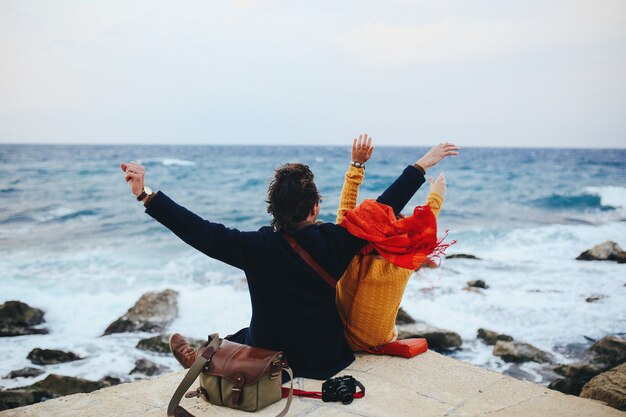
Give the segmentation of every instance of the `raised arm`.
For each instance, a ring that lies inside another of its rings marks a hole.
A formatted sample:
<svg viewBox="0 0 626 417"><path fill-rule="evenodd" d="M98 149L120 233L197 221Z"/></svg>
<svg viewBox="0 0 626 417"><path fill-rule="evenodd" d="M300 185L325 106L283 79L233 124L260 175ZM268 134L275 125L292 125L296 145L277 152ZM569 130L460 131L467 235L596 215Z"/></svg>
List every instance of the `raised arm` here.
<svg viewBox="0 0 626 417"><path fill-rule="evenodd" d="M242 232L238 230L228 228L221 224L205 220L183 207L177 204L161 191L145 202L147 213L169 229L186 243L209 256L238 268L244 269L254 248L263 247L260 243L261 235L257 232ZM144 182L145 168L136 163L122 164L122 168L125 172L125 179L129 184L134 195L139 196L144 188Z"/></svg>
<svg viewBox="0 0 626 417"><path fill-rule="evenodd" d="M399 215L408 202L425 181L425 174L427 170L434 166L447 156L453 156L458 155L457 151L459 148L452 144L446 143L442 143L434 147L430 150L412 166L408 166L403 172L377 199L377 202L391 206L395 214Z"/></svg>
<svg viewBox="0 0 626 417"><path fill-rule="evenodd" d="M430 192L428 196L426 201L426 205L430 206L432 211L436 218L437 218L440 212L444 199L443 195L445 194L446 190L446 182L445 177L443 173L441 173L436 180L429 178L430 188Z"/></svg>
<svg viewBox="0 0 626 417"><path fill-rule="evenodd" d="M337 215L336 223L339 224L343 219L345 212L356 207L359 187L363 180L364 176L364 165L371 157L373 150L371 144L372 138L366 134L359 136L358 140L354 138L352 147L351 162L348 171L346 172Z"/></svg>

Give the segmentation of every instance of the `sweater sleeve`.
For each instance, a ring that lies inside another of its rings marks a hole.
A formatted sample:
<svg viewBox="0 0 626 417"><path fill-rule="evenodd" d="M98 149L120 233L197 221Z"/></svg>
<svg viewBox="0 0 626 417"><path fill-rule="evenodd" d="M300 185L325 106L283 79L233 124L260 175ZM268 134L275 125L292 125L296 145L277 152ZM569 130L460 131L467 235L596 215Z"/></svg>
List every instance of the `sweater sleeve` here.
<svg viewBox="0 0 626 417"><path fill-rule="evenodd" d="M230 229L221 224L205 220L176 203L163 193L159 191L156 195L148 204L145 212L169 229L186 243L198 250L211 257L243 270L255 252L254 247L259 248L260 232L242 232L236 229Z"/></svg>
<svg viewBox="0 0 626 417"><path fill-rule="evenodd" d="M345 212L355 208L357 204L358 191L364 177L364 169L355 167L351 165L345 175L337 216L336 223L340 224L343 220Z"/></svg>
<svg viewBox="0 0 626 417"><path fill-rule="evenodd" d="M440 212L444 199L440 194L431 191L427 198L425 205L426 205L430 206L431 210L435 216L437 218Z"/></svg>
<svg viewBox="0 0 626 417"><path fill-rule="evenodd" d="M391 206L395 214L399 215L408 202L425 181L424 174L419 170L413 166L407 166L399 177L377 198L377 202Z"/></svg>

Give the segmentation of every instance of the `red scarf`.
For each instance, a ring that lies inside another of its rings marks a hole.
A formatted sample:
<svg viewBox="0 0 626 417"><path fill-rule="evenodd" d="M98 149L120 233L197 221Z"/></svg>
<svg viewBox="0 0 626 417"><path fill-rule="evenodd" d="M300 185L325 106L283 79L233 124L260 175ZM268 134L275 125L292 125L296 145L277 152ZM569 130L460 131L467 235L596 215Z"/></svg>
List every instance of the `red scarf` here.
<svg viewBox="0 0 626 417"><path fill-rule="evenodd" d="M397 219L391 207L372 200L365 200L356 208L345 213L344 218L340 225L353 235L357 237L368 241L368 245L361 249L361 254L367 254L373 249L390 262L399 267L415 270L431 257L437 257L443 254L444 250L453 243L447 244L441 244L445 237L439 240L437 238L437 224L436 219L429 206L416 206L412 215Z"/></svg>

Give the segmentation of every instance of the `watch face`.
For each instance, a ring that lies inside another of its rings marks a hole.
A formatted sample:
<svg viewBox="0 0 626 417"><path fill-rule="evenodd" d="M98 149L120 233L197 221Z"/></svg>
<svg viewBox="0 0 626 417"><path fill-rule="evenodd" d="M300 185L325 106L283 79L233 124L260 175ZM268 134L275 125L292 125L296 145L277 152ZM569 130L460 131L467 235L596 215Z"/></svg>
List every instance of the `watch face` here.
<svg viewBox="0 0 626 417"><path fill-rule="evenodd" d="M145 186L144 189L144 190L148 196L149 195L153 193L153 192L149 187Z"/></svg>

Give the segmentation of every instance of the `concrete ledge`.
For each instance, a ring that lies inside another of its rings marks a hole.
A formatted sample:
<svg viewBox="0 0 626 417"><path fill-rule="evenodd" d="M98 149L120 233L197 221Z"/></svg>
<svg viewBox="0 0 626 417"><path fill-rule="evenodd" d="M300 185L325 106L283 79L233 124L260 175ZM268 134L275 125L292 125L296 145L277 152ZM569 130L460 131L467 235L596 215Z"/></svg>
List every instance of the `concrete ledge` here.
<svg viewBox="0 0 626 417"><path fill-rule="evenodd" d="M320 400L295 398L288 415L317 417L328 416L475 416L508 417L522 416L580 417L626 417L626 413L587 399L565 395L538 385L518 380L428 351L411 360L385 356L359 355L351 367L340 374L351 374L366 386L367 395L347 406L337 403L324 403ZM94 392L63 397L26 407L0 412L0 417L64 417L83 416L114 417L131 416L135 417L164 416L170 398L185 372L181 371L144 381L119 385ZM251 416L252 414L214 406L196 398L183 400L184 407L197 416ZM285 399L254 414L261 416L274 416L283 408ZM305 380L303 389L320 391L321 381Z"/></svg>

